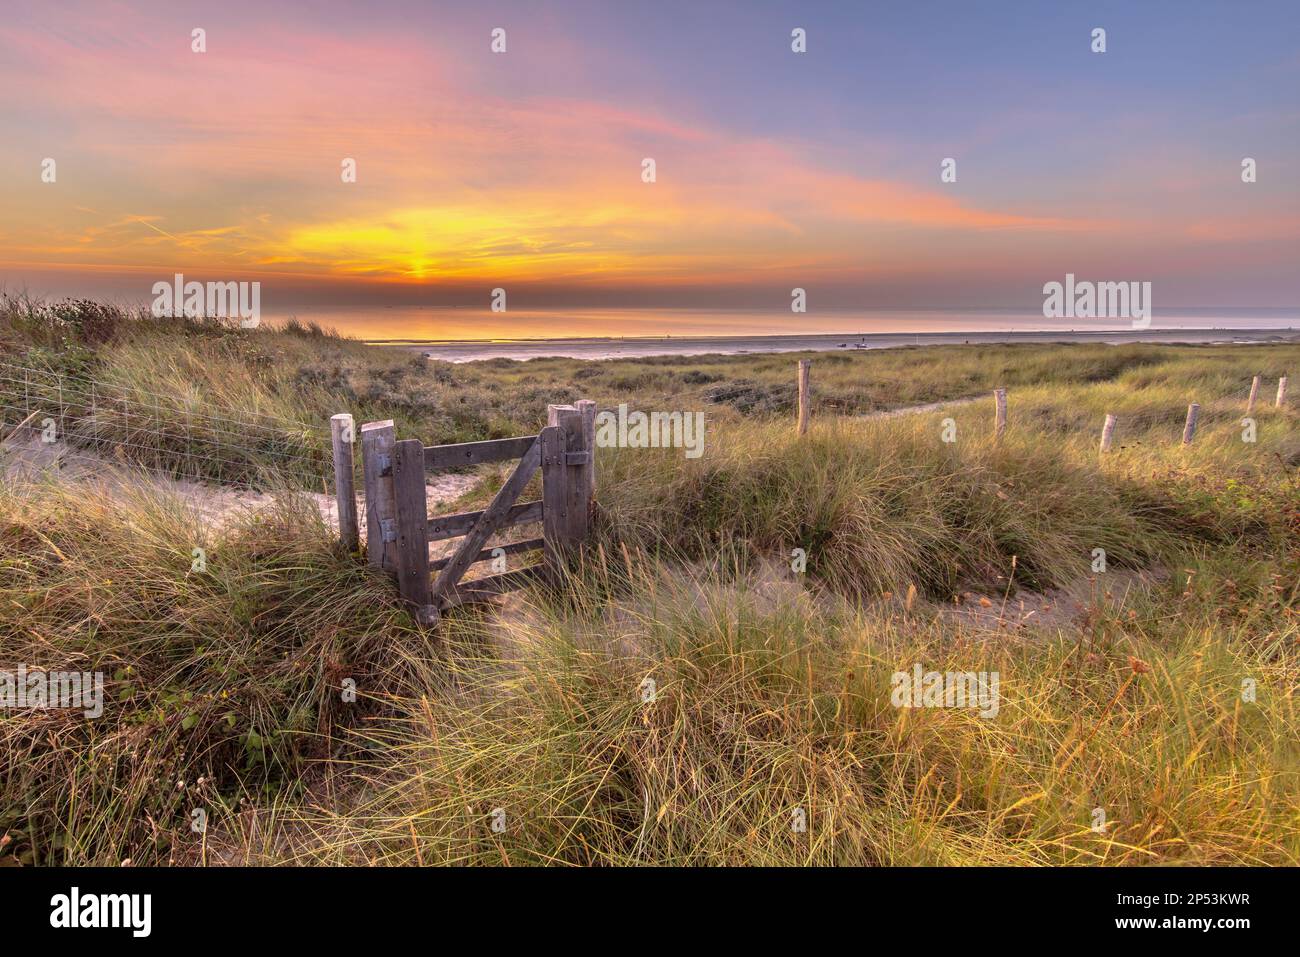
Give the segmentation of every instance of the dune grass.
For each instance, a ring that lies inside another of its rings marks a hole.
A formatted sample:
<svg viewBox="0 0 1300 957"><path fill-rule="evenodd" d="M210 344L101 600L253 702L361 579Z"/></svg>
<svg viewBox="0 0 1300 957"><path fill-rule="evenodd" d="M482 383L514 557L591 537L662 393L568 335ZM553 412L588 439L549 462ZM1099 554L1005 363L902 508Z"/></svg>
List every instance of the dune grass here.
<svg viewBox="0 0 1300 957"><path fill-rule="evenodd" d="M305 324L245 330L202 319L154 319L146 313L84 302L48 304L0 293L0 362L65 377L75 385L95 381L111 399L161 416L178 432L189 415L249 423L247 435L213 429L207 444L216 455L243 455L261 436L252 427L268 419L288 423L281 441L303 445L302 425L318 427L324 437L329 415L346 410L359 422L393 418L400 434L437 444L505 437L534 431L545 424L546 405L589 398L608 408L627 401L634 409L705 410L720 423L784 418L794 409L794 355L674 356L598 361L551 358L520 361L497 359L464 364L430 361L411 349L370 347ZM1232 346L1041 344L925 347L799 355L812 357L814 417L861 414L908 405L982 395L999 386L1014 389L1118 385L1120 396L1171 383L1181 405L1209 394L1244 396L1252 374L1264 374L1267 385L1299 363L1300 345ZM138 441L122 416L99 423L100 440ZM14 405L14 393L0 376L0 405Z"/></svg>
<svg viewBox="0 0 1300 957"><path fill-rule="evenodd" d="M564 593L524 592L501 609L452 614L435 636L417 630L387 583L340 550L314 508L285 487L275 508L216 530L152 480L110 500L66 481L0 483L0 665L103 671L109 682L103 718L58 711L0 711L0 855L18 863L1003 864L1300 864L1300 750L1295 700L1300 596L1300 419L1261 396L1253 444L1241 440L1249 375L1295 368L1298 347L956 347L814 358L817 410L809 436L796 438L782 399L793 356L600 363L553 360L451 367L302 328L245 332L70 306L9 305L0 314L2 356L115 388L122 397L172 396L172 408L308 422L334 411L397 419L404 434L441 442L531 431L548 403L585 396L647 408L707 410L705 455L687 460L679 450L600 450L597 537ZM962 708L895 708L890 677L917 664L934 671L998 672L1001 692L995 718ZM1009 633L947 612L959 593L993 602L1082 583L1093 597L1085 615ZM989 399L895 419L855 418L882 406L963 398L997 385L1011 388L1011 427L1002 443L991 442ZM85 444L122 442L130 420L72 415ZM1182 413L1192 399L1204 407L1196 443L1180 447ZM1104 413L1120 415L1114 452L1097 454ZM1160 570L1154 584L1112 586L1137 568ZM794 548L806 552L807 572L790 569ZM1096 548L1106 550L1108 572L1092 572ZM202 835L190 829L196 808L210 821ZM941 441L945 418L956 424L956 442Z"/></svg>
<svg viewBox="0 0 1300 957"><path fill-rule="evenodd" d="M242 802L301 795L309 760L329 754L343 676L380 687L395 661L389 657L394 642L419 641L386 588L337 547L314 508L285 493L280 505L216 534L169 491L157 489L142 475L138 493L105 497L58 485L0 486L0 667L102 672L106 682L103 720L84 720L80 711L0 711L0 833L8 836L6 852L25 863L166 863L194 807L240 811Z"/></svg>
<svg viewBox="0 0 1300 957"><path fill-rule="evenodd" d="M1295 708L1300 571L1296 532L1298 434L1290 413L1261 411L1258 444L1241 444L1235 423L1208 428L1205 442L1183 450L1157 421L1103 462L1093 441L1069 432L1087 389L1027 395L1016 432L997 447L985 437L944 445L938 417L820 425L800 441L787 425L726 426L702 459L686 460L672 450L610 450L601 458L601 549L566 602L537 597L505 618L453 620L441 666L401 715L359 731L361 802L349 808L290 812L289 836L273 857L312 863L649 864L1293 864L1300 859L1300 751ZM1034 628L1014 638L935 613L961 587L993 595L1047 588L1091 576L1093 600L1082 623ZM920 663L926 670L999 673L1002 705L993 721L969 710L893 708L889 678ZM1146 565L1169 568L1161 585L1113 591L1106 574ZM783 570L791 546L808 551L806 578ZM1090 574L1094 547L1107 549L1109 572ZM991 408L960 413L985 424ZM937 604L906 595L915 584Z"/></svg>
<svg viewBox="0 0 1300 957"><path fill-rule="evenodd" d="M673 581L651 570L628 600L568 610L532 609L499 628L462 626L448 637L446 670L406 715L359 730L360 748L375 757L355 769L366 799L343 811L297 813L277 858L316 863L641 864L991 864L1294 863L1298 854L1293 652L1278 641L1259 648L1207 620L1162 627L1172 594L1100 610L1106 637L1084 643L1063 637L1014 644L946 630L923 617L824 608L797 597L778 598L719 580ZM919 662L927 668L1000 672L1002 705L995 721L967 710L891 708L889 675ZM1270 689L1251 706L1240 701L1245 676ZM1094 831L1096 807L1105 813L1106 828Z"/></svg>

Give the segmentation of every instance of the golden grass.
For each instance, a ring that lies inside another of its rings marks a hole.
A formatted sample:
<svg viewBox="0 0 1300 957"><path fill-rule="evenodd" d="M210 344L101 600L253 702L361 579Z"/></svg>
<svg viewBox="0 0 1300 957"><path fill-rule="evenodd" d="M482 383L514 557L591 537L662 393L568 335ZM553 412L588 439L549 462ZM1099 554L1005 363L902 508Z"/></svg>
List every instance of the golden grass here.
<svg viewBox="0 0 1300 957"><path fill-rule="evenodd" d="M305 331L244 333L155 323L83 308L55 317L0 311L0 351L73 377L93 377L126 398L166 392L176 413L199 407L309 421L346 408L360 420L398 415L403 434L438 442L516 433L539 426L546 402L586 396L642 408L709 412L705 456L686 460L679 450L601 450L597 541L565 594L523 593L503 610L450 615L436 641L416 630L389 585L340 551L314 509L284 490L277 509L215 532L173 496L145 488L111 501L68 483L0 485L0 666L101 669L110 677L105 717L95 722L53 711L0 713L0 854L24 863L975 864L1300 864L1296 641L1300 580L1300 431L1294 409L1273 410L1267 389L1256 412L1257 442L1242 442L1240 416L1251 374L1295 368L1298 347L949 347L814 359L817 410L809 437L796 439L786 407L794 357L707 357L633 363L486 363L454 368ZM1001 597L1087 581L1096 578L1086 615L1008 634L941 611L959 592ZM1001 695L996 718L961 708L894 708L890 676L918 664L935 671L997 671ZM996 385L1009 386L1011 427L1001 445L990 441L991 401L882 421L849 417L887 405L965 397ZM1113 571L1158 566L1169 573L1156 585L1114 590L1088 566L1101 546ZM81 436L120 441L130 420L83 420ZM1178 445L1184 408L1200 401L1204 420L1192 447ZM1121 416L1114 452L1102 459L1096 442L1105 412ZM808 552L807 574L787 572L792 548ZM191 571L193 547L207 549L209 572ZM189 829L195 807L209 814L205 835ZM957 442L940 441L944 417L956 420Z"/></svg>

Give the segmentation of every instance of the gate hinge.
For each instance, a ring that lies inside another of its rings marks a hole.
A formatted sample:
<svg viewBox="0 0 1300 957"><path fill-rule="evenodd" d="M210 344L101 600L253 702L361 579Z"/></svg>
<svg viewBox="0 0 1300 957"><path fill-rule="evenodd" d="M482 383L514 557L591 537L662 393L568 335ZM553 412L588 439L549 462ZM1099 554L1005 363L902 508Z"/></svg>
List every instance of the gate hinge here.
<svg viewBox="0 0 1300 957"><path fill-rule="evenodd" d="M395 542L398 538L394 519L384 519L380 521L383 542Z"/></svg>
<svg viewBox="0 0 1300 957"><path fill-rule="evenodd" d="M581 466L591 464L591 451L565 452L565 464L568 466Z"/></svg>

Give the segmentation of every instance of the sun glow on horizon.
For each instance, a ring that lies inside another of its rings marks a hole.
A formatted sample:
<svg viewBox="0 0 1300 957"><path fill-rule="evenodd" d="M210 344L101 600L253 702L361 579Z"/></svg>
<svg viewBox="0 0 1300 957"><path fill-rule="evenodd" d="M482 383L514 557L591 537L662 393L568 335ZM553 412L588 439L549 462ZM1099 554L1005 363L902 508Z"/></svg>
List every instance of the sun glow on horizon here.
<svg viewBox="0 0 1300 957"><path fill-rule="evenodd" d="M0 282L10 287L137 295L173 272L260 281L283 302L312 293L382 304L482 304L489 288L528 286L548 303L749 307L806 286L813 304L841 306L1021 303L1064 273L1154 281L1161 301L1281 306L1299 302L1300 196L1283 171L1300 138L1293 106L1279 91L1300 69L1276 27L1189 14L1171 28L1157 10L1115 13L1112 37L1249 35L1253 58L1189 66L1173 39L1135 60L1120 43L1102 64L1086 50L1066 13L1037 9L1015 22L955 11L953 36L919 35L904 12L827 8L805 56L790 53L784 13L679 7L644 20L618 10L538 18L528 5L506 3L499 14L513 21L511 52L493 56L477 14L439 31L415 29L424 6L403 1L294 29L268 19L262 4L233 0L212 12L207 53L190 52L188 13L149 3L107 11L85 0L58 7L19 1L0 27L0 88L22 94L0 104L9 147L0 154L0 177L21 187L5 193L0 242ZM1044 50L1010 61L1001 42L1025 32ZM1245 149L1260 157L1260 181L1244 187L1236 170ZM58 159L58 182L39 181L41 157ZM956 181L940 180L940 162L955 155ZM1086 141L1079 140L1080 117L1102 118ZM726 37L723 48L700 48L699 36ZM344 161L355 161L355 182L339 176ZM642 179L644 159L657 163L653 182Z"/></svg>

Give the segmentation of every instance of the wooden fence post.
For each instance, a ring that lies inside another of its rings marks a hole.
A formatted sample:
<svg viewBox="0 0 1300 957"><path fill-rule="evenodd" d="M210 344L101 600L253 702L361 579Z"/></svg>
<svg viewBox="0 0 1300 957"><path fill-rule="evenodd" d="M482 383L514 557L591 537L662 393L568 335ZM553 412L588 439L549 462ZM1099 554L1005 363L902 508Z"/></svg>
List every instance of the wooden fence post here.
<svg viewBox="0 0 1300 957"><path fill-rule="evenodd" d="M994 435L995 441L1000 441L1005 433L1007 424L1007 394L1006 389L996 389L994 393L995 403L995 430Z"/></svg>
<svg viewBox="0 0 1300 957"><path fill-rule="evenodd" d="M588 512L590 516L594 505L594 495L596 484L596 456L595 433L596 404L594 400L583 399L576 402L575 406L582 415L583 430L586 437L586 447L591 453L590 463L584 467L582 479L585 488L588 501Z"/></svg>
<svg viewBox="0 0 1300 957"><path fill-rule="evenodd" d="M1106 414L1101 437L1100 451L1105 454L1111 450L1112 439L1117 419L1113 414Z"/></svg>
<svg viewBox="0 0 1300 957"><path fill-rule="evenodd" d="M1193 403L1189 405L1182 439L1182 444L1186 446L1192 443L1195 432L1200 407L1198 403Z"/></svg>
<svg viewBox="0 0 1300 957"><path fill-rule="evenodd" d="M331 417L331 431L335 480L338 523L340 540L346 550L355 551L359 546L359 534L355 495L353 446L354 438L354 422L351 414L341 413Z"/></svg>
<svg viewBox="0 0 1300 957"><path fill-rule="evenodd" d="M541 433L542 450L541 463L543 483L543 558L546 572L552 587L558 587L562 582L567 551L565 536L567 525L567 502L566 481L567 469L565 463L566 439L565 430L557 425L549 425ZM558 407L548 407L548 416L554 416L551 410Z"/></svg>
<svg viewBox="0 0 1300 957"><path fill-rule="evenodd" d="M1253 411L1259 389L1261 382L1261 376L1257 375L1253 377L1247 403L1246 410L1248 414Z"/></svg>
<svg viewBox="0 0 1300 957"><path fill-rule="evenodd" d="M437 610L431 603L431 587L427 536L428 522L423 443L416 438L395 443L392 470L393 487L396 512L398 582L400 595L412 606L417 621L423 625L433 624L439 616Z"/></svg>
<svg viewBox="0 0 1300 957"><path fill-rule="evenodd" d="M367 546L369 565L394 574L397 570L397 530L392 468L395 440L394 420L382 420L364 424L361 428L361 439L363 462L363 481L367 526Z"/></svg>
<svg viewBox="0 0 1300 957"><path fill-rule="evenodd" d="M1287 392L1288 377L1284 375L1279 378L1277 394L1275 403L1276 407L1280 407L1284 406L1286 402Z"/></svg>
<svg viewBox="0 0 1300 957"><path fill-rule="evenodd" d="M798 359L797 372L798 406L797 434L801 436L807 433L809 423L810 411L810 371L811 359Z"/></svg>
<svg viewBox="0 0 1300 957"><path fill-rule="evenodd" d="M571 405L550 405L548 409L548 426L559 426L564 432L565 445L564 502L564 524L563 539L565 546L570 548L586 540L590 529L591 493L591 478L595 474L592 465L594 450L590 448L582 411Z"/></svg>

